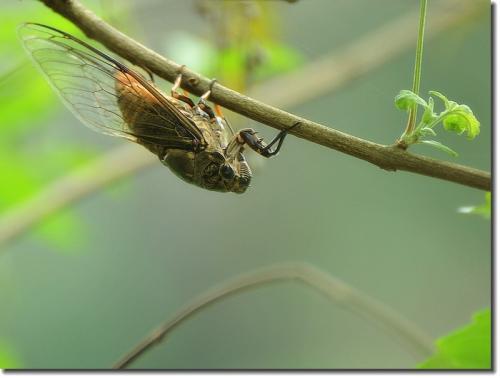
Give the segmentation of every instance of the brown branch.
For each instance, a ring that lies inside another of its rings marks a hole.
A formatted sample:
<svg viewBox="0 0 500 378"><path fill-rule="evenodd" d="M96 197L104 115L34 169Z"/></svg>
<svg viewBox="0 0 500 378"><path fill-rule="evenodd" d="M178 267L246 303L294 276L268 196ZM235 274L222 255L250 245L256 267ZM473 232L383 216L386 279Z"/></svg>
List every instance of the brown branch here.
<svg viewBox="0 0 500 378"><path fill-rule="evenodd" d="M217 83L213 87L211 100L231 110L257 121L278 129L285 129L298 122L300 126L295 128L291 133L296 136L367 161L389 171L402 170L437 178L484 190L491 190L491 175L487 172L454 163L438 160L410 153L397 147L383 145L359 138L294 115L234 91ZM157 75L169 81L173 82L180 69L180 65L163 57L133 40L109 25L85 8L76 0L40 0L52 9L77 25L87 36L100 42L109 49L132 63L146 68ZM202 95L208 88L211 80L185 68L184 75L183 88L197 95ZM461 7L474 11L474 5L455 1L453 7L447 8L448 15L457 14L461 15L463 11Z"/></svg>
<svg viewBox="0 0 500 378"><path fill-rule="evenodd" d="M433 340L416 325L389 307L355 289L344 282L310 265L298 262L300 263L283 263L246 273L215 287L193 300L178 311L165 323L139 343L112 367L116 369L124 369L157 344L180 325L205 308L230 296L245 290L252 289L258 286L274 282L296 280L320 292L333 302L376 323L395 336L407 346L423 360L434 352Z"/></svg>
<svg viewBox="0 0 500 378"><path fill-rule="evenodd" d="M413 12L392 21L349 44L347 48L326 55L305 65L296 71L285 74L250 89L250 93L255 97L266 97L267 101L279 107L288 107L302 103L324 93L332 93L357 78L374 70L407 49L413 47L414 37L411 32L414 28L411 21L418 18L418 13ZM49 215L82 199L112 182L132 174L150 165L157 163L156 158L134 145L127 144L100 156L86 166L68 174L56 180L31 199L18 205L0 217L0 247L18 237ZM439 13L439 22L431 20L428 25L427 38L431 38L474 14L469 10L463 8L461 13L456 14L452 12ZM293 86L301 87L302 91L284 91L280 89ZM374 50L369 46L383 46ZM392 43L384 43L390 39Z"/></svg>

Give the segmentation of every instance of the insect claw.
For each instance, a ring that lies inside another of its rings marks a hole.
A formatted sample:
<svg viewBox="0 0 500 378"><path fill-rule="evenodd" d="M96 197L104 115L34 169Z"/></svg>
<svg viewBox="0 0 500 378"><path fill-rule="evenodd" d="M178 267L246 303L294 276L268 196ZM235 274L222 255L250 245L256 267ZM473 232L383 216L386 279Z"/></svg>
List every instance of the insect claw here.
<svg viewBox="0 0 500 378"><path fill-rule="evenodd" d="M177 91L177 90L180 86L180 84L182 80L182 74L178 74L178 75L174 83L174 84L171 89L172 94Z"/></svg>
<svg viewBox="0 0 500 378"><path fill-rule="evenodd" d="M200 97L200 100L204 101L208 100L208 99L211 94L213 86L217 80L218 79L212 79L209 85L209 89Z"/></svg>
<svg viewBox="0 0 500 378"><path fill-rule="evenodd" d="M214 85L217 81L218 80L214 78L214 79L211 80L209 84L209 90L211 91Z"/></svg>
<svg viewBox="0 0 500 378"><path fill-rule="evenodd" d="M182 75L184 70L185 70L186 66L187 65L183 64L182 65L181 64L177 70L178 74L181 75Z"/></svg>
<svg viewBox="0 0 500 378"><path fill-rule="evenodd" d="M285 132L286 132L286 133L290 131L294 128L300 125L303 122L298 121L288 128L284 130L281 130Z"/></svg>
<svg viewBox="0 0 500 378"><path fill-rule="evenodd" d="M171 90L172 93L176 92L179 87L180 89L180 85L182 81L182 78L183 72L186 66L185 65L181 65L178 70L178 74L175 81L173 86Z"/></svg>
<svg viewBox="0 0 500 378"><path fill-rule="evenodd" d="M154 83L155 81L154 76L152 72L149 68L140 66L140 68L141 68L146 72L149 77L150 81Z"/></svg>

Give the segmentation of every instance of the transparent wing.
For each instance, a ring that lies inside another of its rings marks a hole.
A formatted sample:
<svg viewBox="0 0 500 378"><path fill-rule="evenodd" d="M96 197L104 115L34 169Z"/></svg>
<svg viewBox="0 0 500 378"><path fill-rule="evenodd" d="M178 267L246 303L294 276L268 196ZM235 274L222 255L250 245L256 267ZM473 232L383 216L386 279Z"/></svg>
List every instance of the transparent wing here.
<svg viewBox="0 0 500 378"><path fill-rule="evenodd" d="M189 108L181 104L175 105L151 83L147 82L143 77L119 62L88 44L68 34L48 26L28 22L19 28L19 33L25 48L69 109L88 127L105 134L123 137L136 142L145 139L149 142L172 147L189 149L203 140L203 136L189 116Z"/></svg>

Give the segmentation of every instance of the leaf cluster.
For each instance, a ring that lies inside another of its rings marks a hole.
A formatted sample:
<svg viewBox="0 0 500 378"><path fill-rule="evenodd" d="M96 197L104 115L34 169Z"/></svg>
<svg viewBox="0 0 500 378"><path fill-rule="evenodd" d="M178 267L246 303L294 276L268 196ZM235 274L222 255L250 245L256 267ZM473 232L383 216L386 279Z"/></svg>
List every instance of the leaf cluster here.
<svg viewBox="0 0 500 378"><path fill-rule="evenodd" d="M480 124L470 108L467 105L458 103L450 100L440 92L434 91L429 92L430 96L427 102L415 93L409 90L401 90L399 94L395 97L395 104L398 109L410 111L416 107L422 107L424 111L416 127L409 132L404 134L401 139L405 146L413 144L426 144L445 152L455 157L459 155L450 148L435 140L425 138L437 136L435 127L441 123L445 130L461 135L465 133L468 139L473 139L480 133ZM432 96L436 97L442 101L445 109L438 113L435 112L434 105L434 100Z"/></svg>

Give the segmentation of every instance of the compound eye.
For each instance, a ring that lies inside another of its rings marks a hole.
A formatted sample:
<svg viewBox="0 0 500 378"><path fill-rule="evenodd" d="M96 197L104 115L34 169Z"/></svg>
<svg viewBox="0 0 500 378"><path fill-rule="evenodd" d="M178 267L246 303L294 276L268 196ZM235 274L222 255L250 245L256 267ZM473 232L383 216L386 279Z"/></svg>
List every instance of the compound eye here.
<svg viewBox="0 0 500 378"><path fill-rule="evenodd" d="M220 167L220 173L221 177L225 180L230 180L234 178L235 174L235 173L231 166L225 164Z"/></svg>

